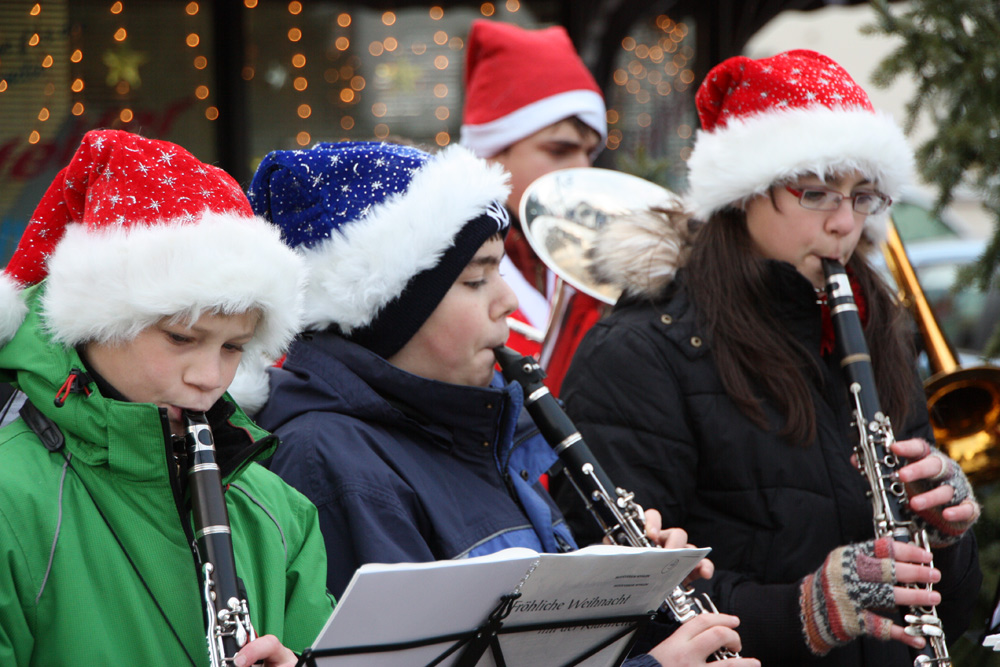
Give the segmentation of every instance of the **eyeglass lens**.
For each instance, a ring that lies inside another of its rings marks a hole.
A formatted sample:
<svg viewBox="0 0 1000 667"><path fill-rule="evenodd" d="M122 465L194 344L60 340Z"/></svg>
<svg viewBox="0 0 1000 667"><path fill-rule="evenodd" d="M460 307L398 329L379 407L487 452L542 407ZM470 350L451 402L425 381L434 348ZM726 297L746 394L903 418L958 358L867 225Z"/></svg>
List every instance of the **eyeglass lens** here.
<svg viewBox="0 0 1000 667"><path fill-rule="evenodd" d="M823 190L805 189L801 191L800 202L803 207L818 210L836 210L845 198L844 194ZM860 192L851 197L853 211L864 214L874 214L882 211L888 203L885 197L877 193L865 192Z"/></svg>

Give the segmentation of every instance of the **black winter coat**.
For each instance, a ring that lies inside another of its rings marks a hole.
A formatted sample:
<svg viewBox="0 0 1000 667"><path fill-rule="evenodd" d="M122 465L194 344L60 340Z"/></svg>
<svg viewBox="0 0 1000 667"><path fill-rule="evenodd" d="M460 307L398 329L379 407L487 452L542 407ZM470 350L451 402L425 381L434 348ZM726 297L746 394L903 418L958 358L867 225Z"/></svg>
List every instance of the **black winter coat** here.
<svg viewBox="0 0 1000 667"><path fill-rule="evenodd" d="M809 349L815 350L823 379L811 387L817 422L817 440L807 446L790 446L777 434L782 422L775 408L763 403L769 421L775 428L763 431L747 419L725 393L714 363L709 336L698 327L695 310L683 285L684 271L659 298L640 298L620 302L611 315L591 330L578 350L563 386L562 398L585 439L615 484L633 491L639 504L662 512L665 526L683 526L693 544L711 547L716 574L706 588L721 611L739 616L743 655L760 658L766 667L813 665L891 667L913 664L904 645L865 638L818 658L808 652L801 629L798 601L800 579L819 568L832 548L873 538L872 512L863 478L849 461L852 453L851 409L837 361L819 358L821 319L812 286L790 264L772 263L775 316ZM941 613L949 639L956 640L968 625L981 578L974 535L970 530L956 546L935 551L935 565L943 571ZM915 377L910 423L895 426L897 439L919 436L933 442L921 387ZM572 489L555 479L556 494L581 542L592 521L579 508Z"/></svg>

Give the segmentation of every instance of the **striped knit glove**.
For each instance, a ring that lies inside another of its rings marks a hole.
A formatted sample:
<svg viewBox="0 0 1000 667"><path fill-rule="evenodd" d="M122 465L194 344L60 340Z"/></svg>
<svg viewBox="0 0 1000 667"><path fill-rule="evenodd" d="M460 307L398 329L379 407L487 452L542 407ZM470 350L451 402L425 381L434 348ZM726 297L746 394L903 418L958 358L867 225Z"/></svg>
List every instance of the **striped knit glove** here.
<svg viewBox="0 0 1000 667"><path fill-rule="evenodd" d="M823 656L835 647L846 644L862 634L888 641L892 621L873 612L872 609L890 609L895 606L893 588L895 572L891 537L836 548L830 553L822 566L815 573L803 578L800 587L800 617L807 646L814 655Z"/></svg>
<svg viewBox="0 0 1000 667"><path fill-rule="evenodd" d="M980 513L979 506L974 497L970 483L958 463L939 450L928 445L928 456L941 460L941 472L933 477L914 481L905 485L908 496L912 497L931 490L941 485L953 486L954 495L947 505L932 507L916 513L918 524L927 530L928 544L933 548L948 546L959 541L966 531L975 523ZM976 510L971 519L964 522L952 522L945 519L942 515L943 508L955 506L970 498L976 505Z"/></svg>

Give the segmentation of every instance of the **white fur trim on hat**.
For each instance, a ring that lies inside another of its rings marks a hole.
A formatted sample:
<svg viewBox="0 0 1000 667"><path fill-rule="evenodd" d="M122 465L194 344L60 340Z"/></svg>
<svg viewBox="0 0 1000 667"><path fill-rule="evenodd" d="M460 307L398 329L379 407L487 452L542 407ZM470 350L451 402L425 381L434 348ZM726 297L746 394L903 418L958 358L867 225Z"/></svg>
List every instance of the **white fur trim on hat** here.
<svg viewBox="0 0 1000 667"><path fill-rule="evenodd" d="M325 329L334 323L345 333L370 323L380 310L401 293L411 278L425 270L434 267L466 223L484 213L491 202L505 200L509 192L508 177L502 166L482 161L460 145L452 145L437 154L414 174L406 191L392 196L373 208L365 218L345 225L328 239L309 249L299 248L305 257L309 276L305 300L305 320L307 328Z"/></svg>
<svg viewBox="0 0 1000 667"><path fill-rule="evenodd" d="M227 391L233 399L247 415L253 418L267 402L270 393L268 368L273 365L273 360L259 354L250 355L245 353L238 368L234 378Z"/></svg>
<svg viewBox="0 0 1000 667"><path fill-rule="evenodd" d="M704 221L714 212L743 202L766 191L770 185L809 173L822 176L835 172L857 170L876 183L881 191L895 198L912 177L914 160L912 151L901 129L887 114L860 109L815 107L771 112L729 120L727 125L712 132L699 131L688 165L689 194L688 203L694 216ZM866 231L876 239L884 238L884 215L866 219Z"/></svg>
<svg viewBox="0 0 1000 667"><path fill-rule="evenodd" d="M45 324L55 340L71 346L91 341L127 341L162 318L177 316L193 320L205 312L241 313L256 309L262 314L253 339L245 348L246 357L261 353L273 359L281 355L299 329L303 273L301 259L280 240L280 229L261 218L206 212L194 224L171 221L128 229L108 227L93 231L80 224L70 224L48 263L49 272L42 306Z"/></svg>
<svg viewBox="0 0 1000 667"><path fill-rule="evenodd" d="M473 151L479 157L488 158L493 156L515 143L557 122L575 116L600 135L600 141L594 155L601 150L607 137L606 108L602 97L595 91L580 89L553 95L529 104L493 121L477 125L464 124L461 128L460 143Z"/></svg>
<svg viewBox="0 0 1000 667"><path fill-rule="evenodd" d="M15 281L5 274L0 273L0 345L4 344L12 338L22 323L27 312L27 307L21 296L21 288Z"/></svg>

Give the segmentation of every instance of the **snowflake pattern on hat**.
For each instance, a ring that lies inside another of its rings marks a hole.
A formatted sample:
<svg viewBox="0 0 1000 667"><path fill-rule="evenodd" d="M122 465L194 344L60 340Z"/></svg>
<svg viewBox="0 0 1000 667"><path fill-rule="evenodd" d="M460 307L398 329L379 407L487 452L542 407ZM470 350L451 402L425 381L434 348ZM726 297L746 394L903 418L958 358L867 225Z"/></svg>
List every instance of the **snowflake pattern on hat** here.
<svg viewBox="0 0 1000 667"><path fill-rule="evenodd" d="M261 315L253 337L245 347L248 357L259 354L272 359L280 356L299 327L304 272L301 259L282 242L277 228L254 215L247 198L235 180L220 168L205 164L178 145L118 130L88 131L69 164L57 174L33 214L12 257L0 277L0 345L16 335L27 312L23 291L44 281L40 305L45 327L54 341L71 347L89 342L127 341L164 317L196 318L203 312L241 313L256 309Z"/></svg>
<svg viewBox="0 0 1000 667"><path fill-rule="evenodd" d="M795 50L758 60L741 56L728 59L711 70L697 92L696 103L701 124L688 164L688 206L695 217L703 221L726 207L739 207L750 198L763 194L775 183L787 182L806 174L824 177L835 172L859 171L892 199L898 197L904 185L912 180L914 155L900 127L886 114L876 111L864 90L834 60L811 50ZM866 217L865 230L873 241L885 237L885 214Z"/></svg>
<svg viewBox="0 0 1000 667"><path fill-rule="evenodd" d="M305 327L316 330L331 328L387 358L400 349L425 321L484 242L509 227L509 216L502 203L509 194L508 176L501 165L489 163L456 144L432 155L411 147L379 142L320 143L311 149L270 152L259 165L250 187L250 200L255 212L282 228L283 238L305 258L309 276L305 299Z"/></svg>
<svg viewBox="0 0 1000 667"><path fill-rule="evenodd" d="M69 225L77 222L92 231L111 228L128 229L167 221L189 223L198 219L206 209L218 213L232 212L250 217L252 211L241 188L227 173L216 167L204 164L177 145L115 130L102 130L88 133L70 164L59 173L36 209L6 270L7 275L24 286L38 283L45 277L47 262Z"/></svg>
<svg viewBox="0 0 1000 667"><path fill-rule="evenodd" d="M745 57L732 58L723 65L713 69L697 93L696 104L703 129L710 132L727 125L730 118L746 117L772 109L794 109L820 105L830 108L842 107L846 108L857 107L873 112L873 108L866 93L839 64L824 55L811 51L798 50L782 53L759 62Z"/></svg>
<svg viewBox="0 0 1000 667"><path fill-rule="evenodd" d="M430 155L415 148L396 144L372 142L345 142L339 144L321 143L309 150L277 152L271 155L284 157L280 162L265 158L255 182L267 174L267 187L251 187L249 197L254 210L267 211L270 219L280 222L283 240L290 246L310 248L329 237L345 223L366 218L372 209L392 196L405 192L415 172L426 163Z"/></svg>

